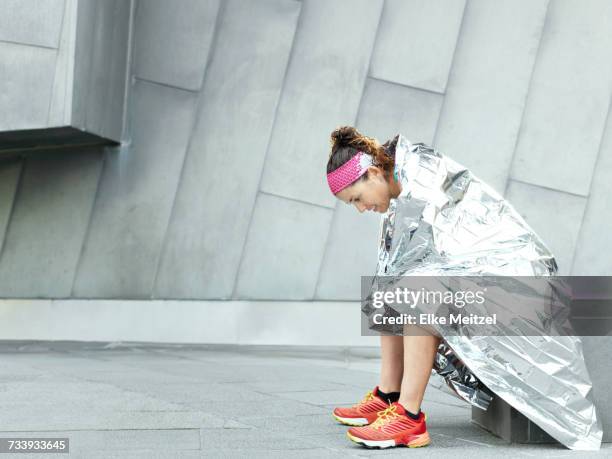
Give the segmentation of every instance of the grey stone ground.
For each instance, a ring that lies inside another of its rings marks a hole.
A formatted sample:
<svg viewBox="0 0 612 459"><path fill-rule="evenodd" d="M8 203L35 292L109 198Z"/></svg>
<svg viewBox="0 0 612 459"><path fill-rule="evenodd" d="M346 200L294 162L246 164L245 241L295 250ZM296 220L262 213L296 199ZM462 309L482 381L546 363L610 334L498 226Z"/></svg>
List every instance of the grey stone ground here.
<svg viewBox="0 0 612 459"><path fill-rule="evenodd" d="M329 414L335 405L352 405L377 383L378 362L376 349L247 347L45 342L13 342L0 342L0 392L2 437L25 436L66 437L70 439L71 457L98 458L295 457L368 457L408 455L416 457L488 457L497 456L532 457L612 457L612 444L605 444L601 451L589 453L568 450L560 445L510 445L471 423L469 405L430 384L422 408L427 414L432 444L426 448L412 449L367 450L349 441L345 434L347 428L336 423ZM61 458L67 455L49 454L7 454L2 457Z"/></svg>

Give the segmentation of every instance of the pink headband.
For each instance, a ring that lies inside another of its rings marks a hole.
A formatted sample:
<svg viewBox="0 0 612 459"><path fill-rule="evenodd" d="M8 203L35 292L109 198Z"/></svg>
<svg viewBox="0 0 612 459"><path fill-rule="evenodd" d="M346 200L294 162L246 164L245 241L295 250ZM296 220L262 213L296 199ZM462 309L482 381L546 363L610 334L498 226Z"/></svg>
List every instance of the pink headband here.
<svg viewBox="0 0 612 459"><path fill-rule="evenodd" d="M327 180L331 191L334 195L354 182L365 173L370 165L372 165L372 161L370 156L362 151L358 151L351 159L335 170L327 174Z"/></svg>

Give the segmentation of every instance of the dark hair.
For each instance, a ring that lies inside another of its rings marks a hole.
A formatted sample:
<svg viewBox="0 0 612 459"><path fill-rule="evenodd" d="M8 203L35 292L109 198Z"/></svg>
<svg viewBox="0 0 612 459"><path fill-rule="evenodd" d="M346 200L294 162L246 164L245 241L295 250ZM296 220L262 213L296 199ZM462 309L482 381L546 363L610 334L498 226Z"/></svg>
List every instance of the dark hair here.
<svg viewBox="0 0 612 459"><path fill-rule="evenodd" d="M330 138L331 148L327 165L327 173L334 171L352 158L359 150L372 156L372 161L375 166L379 167L384 171L386 176L389 176L393 171L395 159L395 149L398 139L398 135L381 145L376 139L363 135L355 128L351 126L341 126L332 131ZM361 176L360 180L366 180L368 176L367 172Z"/></svg>

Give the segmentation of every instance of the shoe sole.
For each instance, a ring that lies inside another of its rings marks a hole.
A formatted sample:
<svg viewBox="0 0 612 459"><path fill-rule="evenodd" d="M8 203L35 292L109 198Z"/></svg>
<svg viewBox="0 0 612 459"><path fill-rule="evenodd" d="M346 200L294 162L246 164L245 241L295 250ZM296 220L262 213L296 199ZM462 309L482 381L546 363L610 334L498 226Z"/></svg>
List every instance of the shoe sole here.
<svg viewBox="0 0 612 459"><path fill-rule="evenodd" d="M411 448L424 447L430 444L431 442L430 438L427 432L423 434L417 436L407 444L396 444L395 440L380 440L378 441L361 439L354 436L347 432L347 436L348 436L350 440L358 444L367 448L374 449L383 449L400 446L405 446Z"/></svg>
<svg viewBox="0 0 612 459"><path fill-rule="evenodd" d="M345 425L359 427L368 425L371 423L365 418L346 418L338 416L332 413L332 416L340 423Z"/></svg>
<svg viewBox="0 0 612 459"><path fill-rule="evenodd" d="M359 427L366 426L372 423L365 418L346 418L338 416L333 413L332 412L332 416L339 422L344 425ZM427 421L427 416L428 415L424 414L424 420Z"/></svg>

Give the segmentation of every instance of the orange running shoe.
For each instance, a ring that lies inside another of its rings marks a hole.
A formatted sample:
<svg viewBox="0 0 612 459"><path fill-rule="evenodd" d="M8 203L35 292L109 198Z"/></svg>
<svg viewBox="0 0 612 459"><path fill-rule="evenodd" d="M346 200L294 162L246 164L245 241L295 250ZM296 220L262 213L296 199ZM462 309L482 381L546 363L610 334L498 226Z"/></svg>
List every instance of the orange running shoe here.
<svg viewBox="0 0 612 459"><path fill-rule="evenodd" d="M414 420L407 415L405 409L398 402L394 402L388 408L381 412L375 422L367 426L350 428L347 433L348 437L353 441L364 446L371 448L388 448L402 445L410 447L421 447L430 444L430 438L427 432L424 413L420 412L418 420Z"/></svg>
<svg viewBox="0 0 612 459"><path fill-rule="evenodd" d="M375 421L378 417L378 413L386 409L391 405L385 400L381 399L378 395L378 385L372 391L368 392L362 401L355 405L349 408L334 408L333 415L336 420L343 424L353 426L365 426Z"/></svg>

